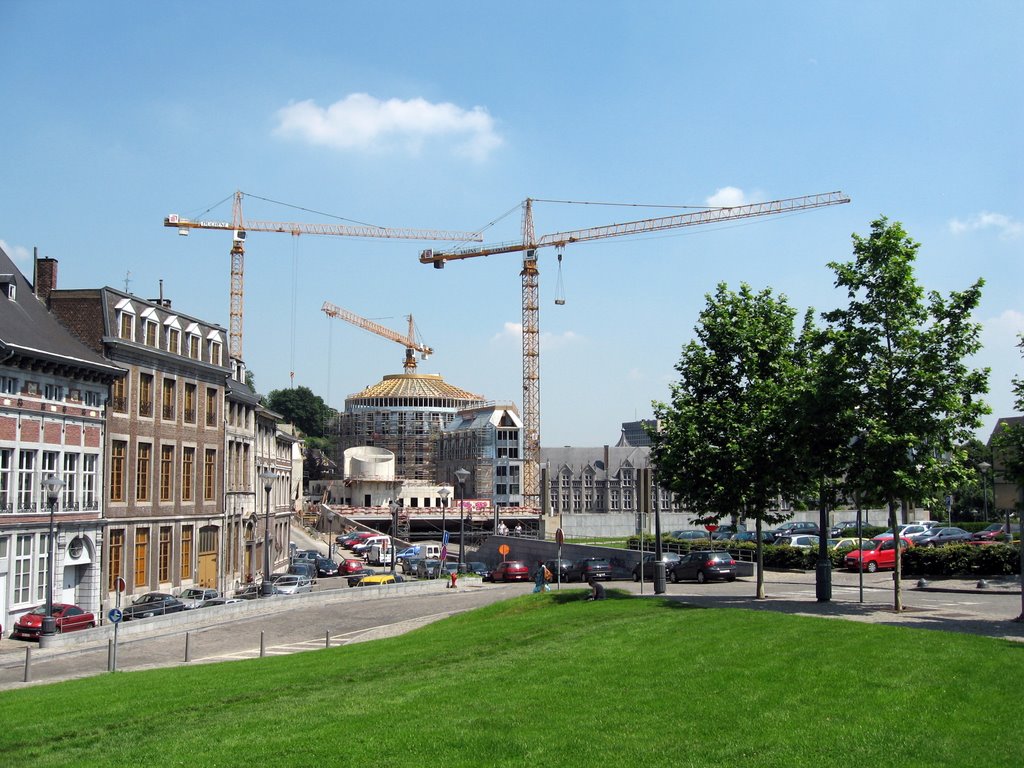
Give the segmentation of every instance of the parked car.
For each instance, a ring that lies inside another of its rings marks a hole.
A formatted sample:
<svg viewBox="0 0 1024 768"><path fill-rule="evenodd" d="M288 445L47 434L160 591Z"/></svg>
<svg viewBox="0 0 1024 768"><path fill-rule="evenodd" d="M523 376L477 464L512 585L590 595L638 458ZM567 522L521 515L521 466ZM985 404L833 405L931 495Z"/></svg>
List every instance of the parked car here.
<svg viewBox="0 0 1024 768"><path fill-rule="evenodd" d="M728 540L740 542L756 542L757 536L756 531L741 531L731 535ZM761 531L761 542L768 544L775 542L775 535L769 531Z"/></svg>
<svg viewBox="0 0 1024 768"><path fill-rule="evenodd" d="M297 560L291 562L288 567L287 573L295 575L300 575L309 579L311 583L316 581L317 573L317 567L313 561L303 560Z"/></svg>
<svg viewBox="0 0 1024 768"><path fill-rule="evenodd" d="M371 586L396 583L400 583L404 581L402 574L388 574L376 574L364 576L356 584L357 587Z"/></svg>
<svg viewBox="0 0 1024 768"><path fill-rule="evenodd" d="M905 537L917 543L918 538L924 536L928 535L936 529L931 526L919 523L900 525L898 529L900 537Z"/></svg>
<svg viewBox="0 0 1024 768"><path fill-rule="evenodd" d="M484 562L474 561L465 563L465 567L466 573L472 573L481 577L484 581L490 573L490 569Z"/></svg>
<svg viewBox="0 0 1024 768"><path fill-rule="evenodd" d="M312 591L312 580L305 575L293 573L276 573L271 576L270 580L279 594L296 594Z"/></svg>
<svg viewBox="0 0 1024 768"><path fill-rule="evenodd" d="M420 562L425 558L417 557L410 557L402 560L399 563L403 574L411 574L415 575L418 569Z"/></svg>
<svg viewBox="0 0 1024 768"><path fill-rule="evenodd" d="M891 536L887 538L877 537L864 544L859 548L848 553L844 560L846 567L851 570L865 570L871 574L882 568L895 568L895 547L893 538ZM901 552L913 546L913 542L906 538L900 538Z"/></svg>
<svg viewBox="0 0 1024 768"><path fill-rule="evenodd" d="M669 534L671 538L679 540L707 540L710 538L710 534L706 531L700 530L676 530L678 531L673 531Z"/></svg>
<svg viewBox="0 0 1024 768"><path fill-rule="evenodd" d="M55 619L56 631L60 633L96 627L95 615L73 604L55 603L52 606L52 614ZM21 616L16 620L11 634L11 638L30 639L38 639L42 632L42 625L43 619L47 614L46 605L34 608Z"/></svg>
<svg viewBox="0 0 1024 768"><path fill-rule="evenodd" d="M1005 540L1006 532L1006 527L1005 523L993 523L981 531L973 533L971 538L975 541L990 541ZM1014 526L1010 529L1019 535L1019 526Z"/></svg>
<svg viewBox="0 0 1024 768"><path fill-rule="evenodd" d="M610 580L612 577L612 571L610 562L605 558L583 558L573 563L566 573L566 581L570 582L575 580L582 582L587 581L591 578L598 580Z"/></svg>
<svg viewBox="0 0 1024 768"><path fill-rule="evenodd" d="M370 568L364 566L361 570L348 574L347 581L349 587L355 587L363 577L370 575L375 575L376 571Z"/></svg>
<svg viewBox="0 0 1024 768"><path fill-rule="evenodd" d="M499 582L526 581L530 581L530 571L528 566L525 561L517 560L501 561L491 572L488 580L495 583Z"/></svg>
<svg viewBox="0 0 1024 768"><path fill-rule="evenodd" d="M728 552L720 551L692 551L681 557L679 561L675 563L670 573L671 582L676 583L685 580L696 580L699 584L711 580L721 580L734 581L737 576L737 568L735 560Z"/></svg>
<svg viewBox="0 0 1024 768"><path fill-rule="evenodd" d="M306 561L315 563L316 559L323 556L321 553L315 550L296 550L290 559L292 562L299 561Z"/></svg>
<svg viewBox="0 0 1024 768"><path fill-rule="evenodd" d="M362 571L366 568L366 564L361 560L352 558L348 558L339 563L339 575L343 575L345 576Z"/></svg>
<svg viewBox="0 0 1024 768"><path fill-rule="evenodd" d="M944 527L940 528L932 528L927 533L919 535L913 542L919 546L936 547L954 543L967 543L972 541L972 536L969 532L957 527Z"/></svg>
<svg viewBox="0 0 1024 768"><path fill-rule="evenodd" d="M378 535L367 531L361 531L353 534L349 537L346 540L342 545L345 548L352 550L357 545L369 538Z"/></svg>
<svg viewBox="0 0 1024 768"><path fill-rule="evenodd" d="M201 607L205 608L231 604L242 603L244 599L236 596L231 598L219 597L206 601Z"/></svg>
<svg viewBox="0 0 1024 768"><path fill-rule="evenodd" d="M776 538L798 534L803 534L820 535L819 527L816 523L805 521L790 521L781 525L772 531Z"/></svg>
<svg viewBox="0 0 1024 768"><path fill-rule="evenodd" d="M713 540L724 540L728 539L735 534L746 530L744 525L737 526L730 524L724 524L718 526L714 532L710 533L710 538Z"/></svg>
<svg viewBox="0 0 1024 768"><path fill-rule="evenodd" d="M553 559L547 560L543 563L552 573L551 583L568 582L568 572L572 565L572 561L568 559L563 558L561 559ZM535 578L535 574L531 575Z"/></svg>
<svg viewBox="0 0 1024 768"><path fill-rule="evenodd" d="M786 536L776 537L773 544L779 546L788 546L807 550L812 549L816 549L819 545L819 536L808 534L791 534Z"/></svg>
<svg viewBox="0 0 1024 768"><path fill-rule="evenodd" d="M426 579L434 579L440 577L441 561L434 559L422 559L417 562L415 574L417 578Z"/></svg>
<svg viewBox="0 0 1024 768"><path fill-rule="evenodd" d="M857 528L857 520L845 521L836 523L831 526L829 530L829 538L840 538L843 531Z"/></svg>
<svg viewBox="0 0 1024 768"><path fill-rule="evenodd" d="M317 577L332 577L339 575L339 567L337 562L332 559L324 557L318 557L314 562Z"/></svg>
<svg viewBox="0 0 1024 768"><path fill-rule="evenodd" d="M860 548L865 541L864 539L853 537L844 537L842 538L832 538L828 539L828 547L833 550L844 549L855 549Z"/></svg>
<svg viewBox="0 0 1024 768"><path fill-rule="evenodd" d="M180 591L177 597L183 603L186 610L202 607L209 601L220 597L220 593L216 589L197 587L190 587Z"/></svg>
<svg viewBox="0 0 1024 768"><path fill-rule="evenodd" d="M649 553L643 556L642 561L637 563L632 570L632 578L634 582L639 582L642 576L644 580L654 581L656 557L654 553ZM680 559L680 555L676 553L667 552L662 555L661 561L665 564L666 572L666 576L671 569Z"/></svg>
<svg viewBox="0 0 1024 768"><path fill-rule="evenodd" d="M122 614L123 621L127 621L138 618L149 617L185 611L185 604L171 594L156 592L150 592L142 595L134 600L132 604L123 609Z"/></svg>

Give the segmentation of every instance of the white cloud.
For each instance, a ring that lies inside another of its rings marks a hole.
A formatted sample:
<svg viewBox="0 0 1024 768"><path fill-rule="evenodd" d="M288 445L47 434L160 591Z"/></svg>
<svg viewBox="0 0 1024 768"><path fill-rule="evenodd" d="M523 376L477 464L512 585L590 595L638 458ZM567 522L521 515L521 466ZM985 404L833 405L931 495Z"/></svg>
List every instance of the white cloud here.
<svg viewBox="0 0 1024 768"><path fill-rule="evenodd" d="M26 266L31 265L31 254L28 248L20 246L14 246L10 245L5 241L0 238L0 247L16 264Z"/></svg>
<svg viewBox="0 0 1024 768"><path fill-rule="evenodd" d="M557 349L561 349L578 342L583 338L573 331L566 331L560 334L541 333L541 342L542 354ZM505 322L501 331L492 337L492 342L500 343L512 340L521 344L522 336L522 323Z"/></svg>
<svg viewBox="0 0 1024 768"><path fill-rule="evenodd" d="M705 201L707 205L713 207L733 207L747 204L746 197L742 189L730 186L719 189Z"/></svg>
<svg viewBox="0 0 1024 768"><path fill-rule="evenodd" d="M982 212L963 220L954 218L949 221L949 229L954 234L962 234L976 230L997 229L1001 238L1008 239L1017 238L1024 234L1024 223L1015 220L1008 216L998 213Z"/></svg>
<svg viewBox="0 0 1024 768"><path fill-rule="evenodd" d="M298 102L278 110L275 135L342 150L380 150L397 147L413 153L418 152L427 139L454 140L452 152L481 161L504 142L496 131L495 122L484 107L477 106L467 110L450 103L431 103L421 98L407 100L391 99L383 101L363 93L353 93L325 108L310 100Z"/></svg>

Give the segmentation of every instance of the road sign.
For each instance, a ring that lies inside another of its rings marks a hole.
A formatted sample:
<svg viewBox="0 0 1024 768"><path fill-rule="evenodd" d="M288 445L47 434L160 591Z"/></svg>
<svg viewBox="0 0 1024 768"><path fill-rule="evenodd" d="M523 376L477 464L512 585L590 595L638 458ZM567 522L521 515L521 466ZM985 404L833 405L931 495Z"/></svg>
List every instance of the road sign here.
<svg viewBox="0 0 1024 768"><path fill-rule="evenodd" d="M556 531L555 536L556 543L558 546L562 546L564 538L562 529L559 527Z"/></svg>
<svg viewBox="0 0 1024 768"><path fill-rule="evenodd" d="M510 548L507 544L503 544L498 547L498 552L504 557L510 552Z"/></svg>
<svg viewBox="0 0 1024 768"><path fill-rule="evenodd" d="M441 549L440 555L440 559L443 563L447 561L447 546L443 545Z"/></svg>
<svg viewBox="0 0 1024 768"><path fill-rule="evenodd" d="M115 581L115 591L119 593L123 593L126 588L126 584L125 580L121 577L117 577Z"/></svg>
<svg viewBox="0 0 1024 768"><path fill-rule="evenodd" d="M123 615L121 610L114 608L109 611L108 616L109 620L113 623L116 624L122 620Z"/></svg>
<svg viewBox="0 0 1024 768"><path fill-rule="evenodd" d="M446 546L449 542L449 533L447 530L443 532L442 544Z"/></svg>
<svg viewBox="0 0 1024 768"><path fill-rule="evenodd" d="M713 532L717 531L719 526L715 524L709 524L705 526L706 530L710 532L711 533L715 533Z"/></svg>

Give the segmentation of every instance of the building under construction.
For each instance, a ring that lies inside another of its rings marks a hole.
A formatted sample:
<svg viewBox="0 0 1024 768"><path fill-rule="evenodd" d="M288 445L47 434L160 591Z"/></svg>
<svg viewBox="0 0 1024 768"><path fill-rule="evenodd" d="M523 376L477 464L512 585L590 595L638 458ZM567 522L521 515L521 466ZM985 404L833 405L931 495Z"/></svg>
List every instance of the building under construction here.
<svg viewBox="0 0 1024 768"><path fill-rule="evenodd" d="M446 383L440 374L421 374L407 368L405 373L385 376L380 382L346 398L344 410L335 417L329 429L336 456L342 456L347 448L363 446L383 448L395 454L396 474L403 479L435 482L437 478L437 446L440 433L454 418L458 411L483 406L485 398Z"/></svg>

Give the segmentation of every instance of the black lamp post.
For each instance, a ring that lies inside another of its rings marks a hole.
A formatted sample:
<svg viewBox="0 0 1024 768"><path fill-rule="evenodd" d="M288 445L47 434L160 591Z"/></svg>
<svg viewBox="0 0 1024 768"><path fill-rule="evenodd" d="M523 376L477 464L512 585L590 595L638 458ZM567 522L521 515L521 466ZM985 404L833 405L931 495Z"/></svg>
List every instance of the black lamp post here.
<svg viewBox="0 0 1024 768"><path fill-rule="evenodd" d="M271 567L270 549L271 543L270 527L271 521L270 511L271 503L271 493L277 474L269 470L265 470L258 475L263 480L266 497L265 513L264 558L264 574L260 589L261 595L265 597L271 595L273 588L270 581Z"/></svg>
<svg viewBox="0 0 1024 768"><path fill-rule="evenodd" d="M455 473L459 488L460 504L459 502L460 525L459 551L458 568L460 574L463 570L464 556L465 511L463 508L463 504L465 497L465 482L471 473L463 468L459 468Z"/></svg>
<svg viewBox="0 0 1024 768"><path fill-rule="evenodd" d="M446 509L451 491L447 486L441 486L438 491L438 495L440 499L442 511L442 541L444 546L444 540L446 529ZM443 560L444 561L448 560L447 559L446 555Z"/></svg>
<svg viewBox="0 0 1024 768"><path fill-rule="evenodd" d="M983 461L976 465L981 472L983 479L983 506L985 522L988 522L988 499L987 495L988 485L988 472L992 465L987 462Z"/></svg>
<svg viewBox="0 0 1024 768"><path fill-rule="evenodd" d="M55 512L60 491L65 483L55 475L51 474L43 480L43 484L50 510L47 552L47 576L46 613L42 621L41 634L45 636L53 636L56 632L56 623L53 613L54 550L55 546Z"/></svg>
<svg viewBox="0 0 1024 768"><path fill-rule="evenodd" d="M398 525L398 513L401 506L397 500L393 499L389 502L389 506L392 517L392 524L390 542L390 550L391 572L392 576L396 576L396 540Z"/></svg>

